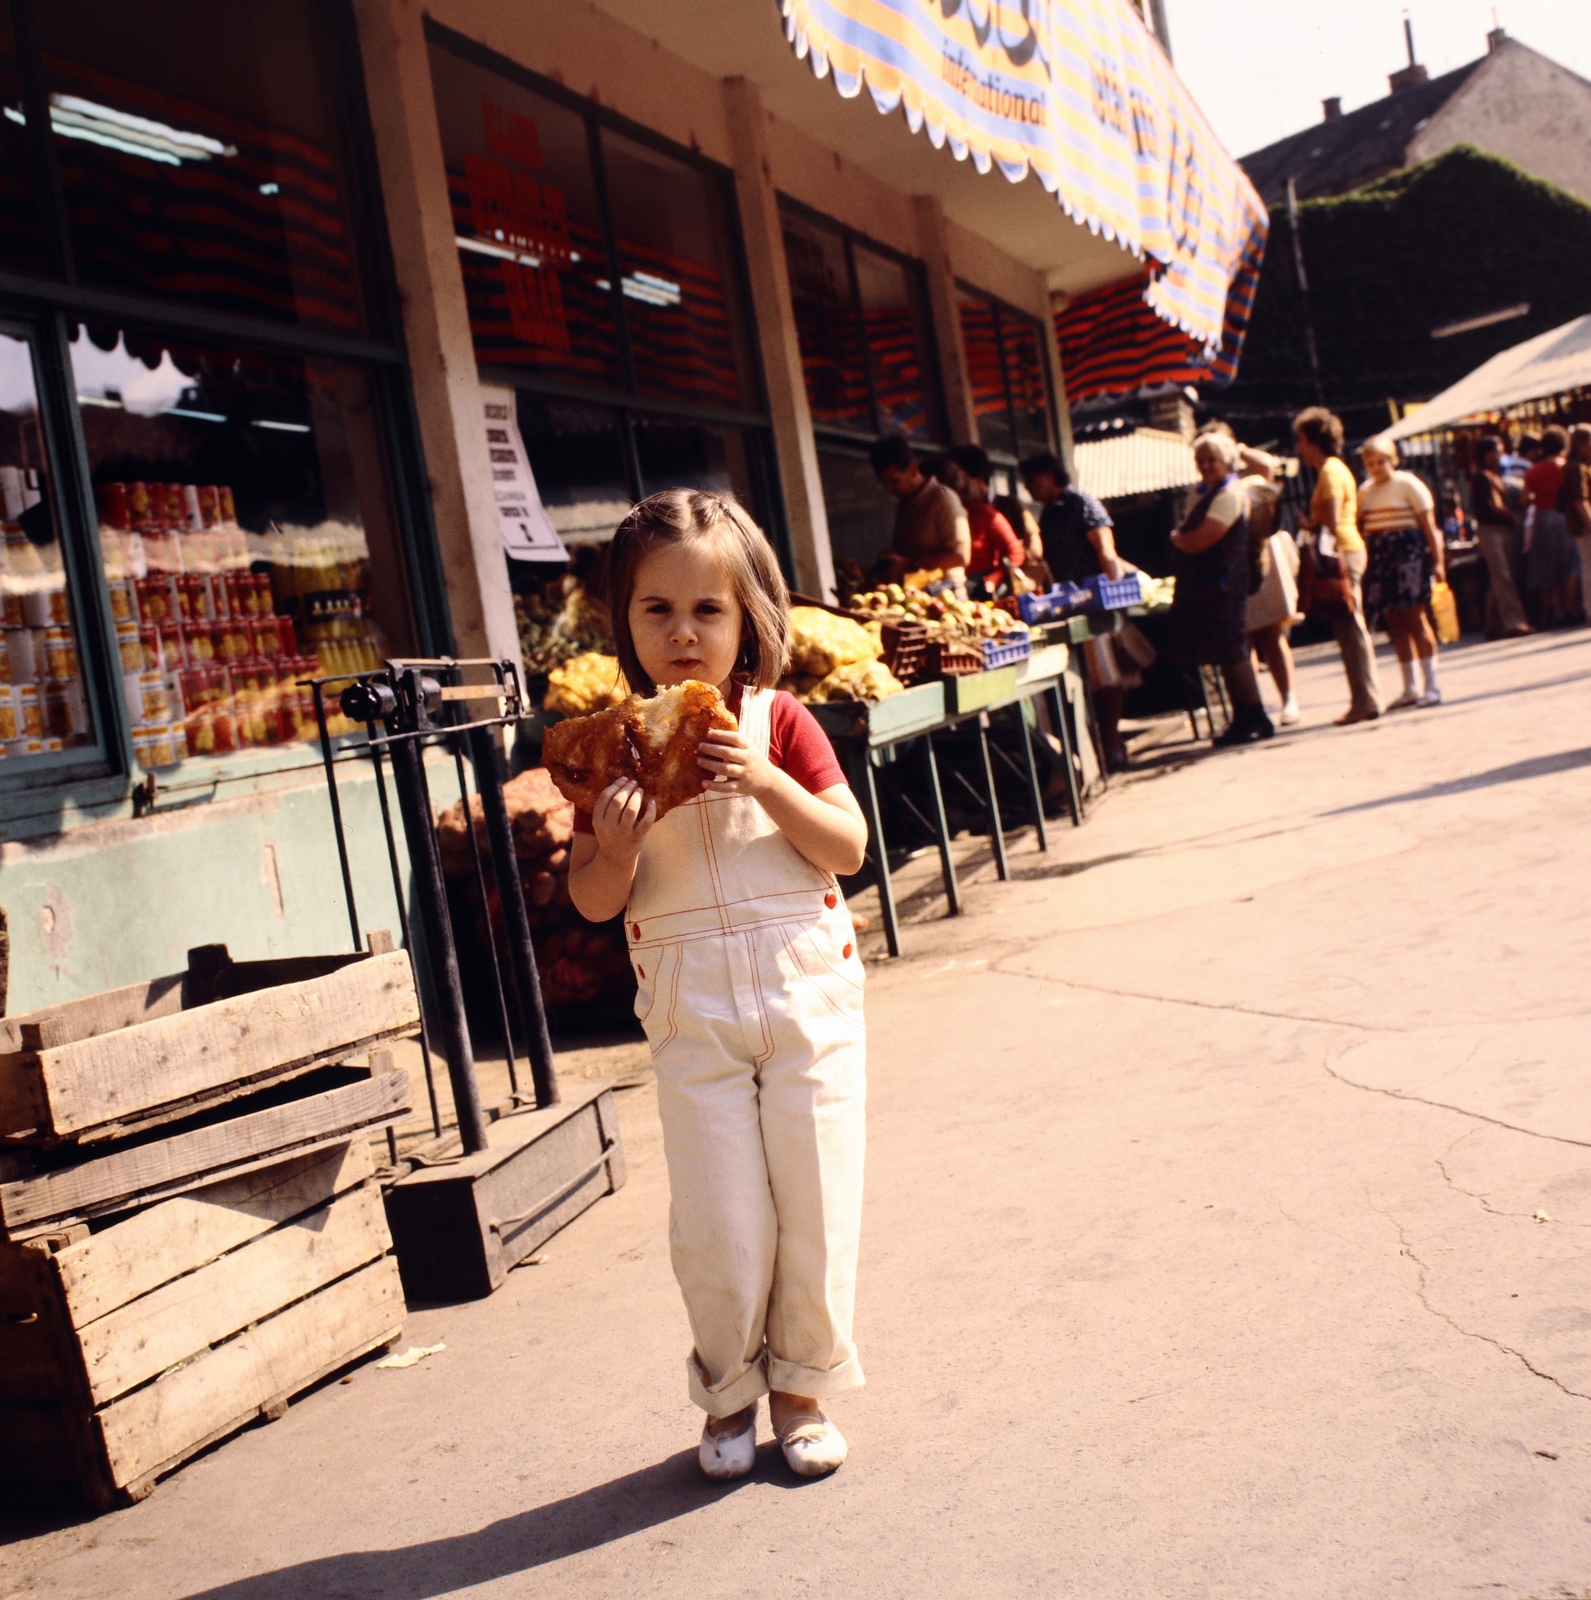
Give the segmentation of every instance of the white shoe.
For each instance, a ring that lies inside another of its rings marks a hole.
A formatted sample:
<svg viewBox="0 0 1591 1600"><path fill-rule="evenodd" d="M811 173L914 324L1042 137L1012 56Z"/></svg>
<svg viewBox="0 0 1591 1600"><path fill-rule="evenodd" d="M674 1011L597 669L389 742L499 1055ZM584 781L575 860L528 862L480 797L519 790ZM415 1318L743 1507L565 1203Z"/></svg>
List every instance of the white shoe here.
<svg viewBox="0 0 1591 1600"><path fill-rule="evenodd" d="M699 1463L704 1475L713 1480L732 1480L749 1474L756 1463L756 1426L757 1410L753 1406L749 1422L741 1432L726 1436L715 1436L711 1430L711 1421L705 1424L699 1449Z"/></svg>
<svg viewBox="0 0 1591 1600"><path fill-rule="evenodd" d="M1289 701L1283 705L1276 720L1279 726L1289 726L1296 725L1300 720L1300 712L1296 703Z"/></svg>
<svg viewBox="0 0 1591 1600"><path fill-rule="evenodd" d="M807 1414L791 1418L777 1434L788 1466L798 1475L809 1478L823 1476L836 1470L847 1459L848 1447L843 1436L832 1422L821 1416Z"/></svg>
<svg viewBox="0 0 1591 1600"><path fill-rule="evenodd" d="M1433 688L1419 696L1415 703L1421 708L1427 708L1442 705L1442 695L1439 688Z"/></svg>
<svg viewBox="0 0 1591 1600"><path fill-rule="evenodd" d="M1417 706L1423 703L1422 696L1415 690L1411 688L1405 690L1395 699L1390 703L1387 709L1392 710Z"/></svg>

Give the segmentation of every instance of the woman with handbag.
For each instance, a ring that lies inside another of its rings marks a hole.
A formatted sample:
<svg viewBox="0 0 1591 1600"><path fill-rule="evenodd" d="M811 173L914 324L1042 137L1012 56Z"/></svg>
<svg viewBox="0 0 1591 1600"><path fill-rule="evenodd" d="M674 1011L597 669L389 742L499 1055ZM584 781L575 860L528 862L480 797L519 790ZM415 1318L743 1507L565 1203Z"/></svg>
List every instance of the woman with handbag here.
<svg viewBox="0 0 1591 1600"><path fill-rule="evenodd" d="M1397 444L1385 433L1365 441L1360 454L1368 476L1358 490L1359 525L1370 551L1365 587L1368 609L1383 612L1403 677L1403 691L1391 704L1390 709L1439 706L1442 697L1437 678L1437 641L1427 613L1434 581L1445 583L1445 545L1435 520L1433 495L1417 475L1397 469ZM1423 688L1416 688L1415 659L1424 677Z"/></svg>
<svg viewBox="0 0 1591 1600"><path fill-rule="evenodd" d="M1366 624L1361 587L1368 560L1357 524L1357 488L1353 475L1341 458L1345 434L1340 419L1324 407L1309 407L1294 418L1295 443L1302 462L1319 474L1310 505L1310 526L1316 530L1313 559L1315 599L1332 601L1331 620L1350 689L1351 701L1348 711L1336 719L1338 726L1376 719L1382 712L1375 652Z"/></svg>
<svg viewBox="0 0 1591 1600"><path fill-rule="evenodd" d="M1234 704L1233 721L1215 743L1230 746L1271 738L1275 730L1263 706L1246 636L1249 566L1246 496L1237 476L1239 453L1234 439L1213 431L1195 439L1195 461L1202 483L1202 493L1170 541L1174 549L1176 586L1169 621L1171 657L1184 665L1217 665L1221 668Z"/></svg>

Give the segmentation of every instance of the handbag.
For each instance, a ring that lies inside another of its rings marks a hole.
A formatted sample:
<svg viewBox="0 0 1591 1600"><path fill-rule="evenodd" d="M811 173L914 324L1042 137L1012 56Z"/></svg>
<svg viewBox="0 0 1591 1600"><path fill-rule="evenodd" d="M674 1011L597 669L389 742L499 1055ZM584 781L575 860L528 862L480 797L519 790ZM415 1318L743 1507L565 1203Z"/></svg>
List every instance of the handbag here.
<svg viewBox="0 0 1591 1600"><path fill-rule="evenodd" d="M1432 581L1429 603L1439 643L1446 645L1458 642L1460 635L1460 625L1456 601L1450 586L1444 581Z"/></svg>
<svg viewBox="0 0 1591 1600"><path fill-rule="evenodd" d="M1351 612L1353 608L1353 585L1339 553L1334 531L1323 528L1305 545L1299 580L1299 609L1307 613L1315 609L1342 606Z"/></svg>

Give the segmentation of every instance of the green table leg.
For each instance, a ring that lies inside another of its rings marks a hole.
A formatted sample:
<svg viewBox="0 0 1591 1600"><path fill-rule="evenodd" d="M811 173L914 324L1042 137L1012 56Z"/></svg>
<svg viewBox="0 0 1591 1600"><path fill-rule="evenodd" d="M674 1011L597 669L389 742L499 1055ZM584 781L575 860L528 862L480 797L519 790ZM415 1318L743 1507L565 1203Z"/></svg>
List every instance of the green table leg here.
<svg viewBox="0 0 1591 1600"><path fill-rule="evenodd" d="M1056 724L1063 751L1070 813L1074 826L1081 826L1084 819L1083 804L1078 782L1077 769L1070 721L1060 679L1047 691L1052 719Z"/></svg>
<svg viewBox="0 0 1591 1600"><path fill-rule="evenodd" d="M892 957L899 957L901 949L896 909L879 804L875 772L870 752L864 747L860 753L860 764L862 769L861 798L867 823L878 882L881 909L889 952Z"/></svg>
<svg viewBox="0 0 1591 1600"><path fill-rule="evenodd" d="M999 881L1008 881L1009 873L1003 829L988 741L988 713L980 713L976 718L991 830L991 838Z"/></svg>
<svg viewBox="0 0 1591 1600"><path fill-rule="evenodd" d="M1034 732L1029 726L1029 702L1025 700L1017 705L1017 721L1022 740L1031 800L1033 806L1038 847L1041 853L1048 853L1048 843L1041 788L1039 781L1032 743Z"/></svg>
<svg viewBox="0 0 1591 1600"><path fill-rule="evenodd" d="M941 862L949 916L958 916L962 910L938 768L931 734L924 736L924 740L932 815Z"/></svg>

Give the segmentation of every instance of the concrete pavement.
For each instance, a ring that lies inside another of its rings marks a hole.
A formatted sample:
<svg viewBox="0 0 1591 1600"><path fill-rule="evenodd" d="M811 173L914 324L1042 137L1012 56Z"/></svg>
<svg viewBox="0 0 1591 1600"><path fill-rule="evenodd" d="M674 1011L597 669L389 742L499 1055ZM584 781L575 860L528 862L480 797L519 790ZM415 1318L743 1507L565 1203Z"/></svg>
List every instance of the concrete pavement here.
<svg viewBox="0 0 1591 1600"><path fill-rule="evenodd" d="M907 869L908 956L871 968L871 1158L857 1329L870 1387L834 1405L854 1457L834 1479L802 1485L771 1453L747 1483L710 1488L693 1469L698 1419L684 1398L685 1322L667 1264L665 1180L650 1085L623 1095L631 1183L573 1225L487 1303L414 1311L406 1338L448 1348L407 1371L361 1369L200 1459L130 1511L61 1526L17 1522L0 1562L0 1595L122 1600L672 1595L1287 1597L1538 1600L1591 1595L1591 1092L1584 1067L1591 869L1591 633L1456 649L1443 658L1449 705L1343 731L1323 726L1346 699L1334 654L1311 653L1301 674L1306 726L1265 746L1202 760L1173 745L1077 829L1057 825L1047 857L1015 840L1012 883L994 884L982 841L964 847L978 878L959 922L937 920L931 859Z"/></svg>

